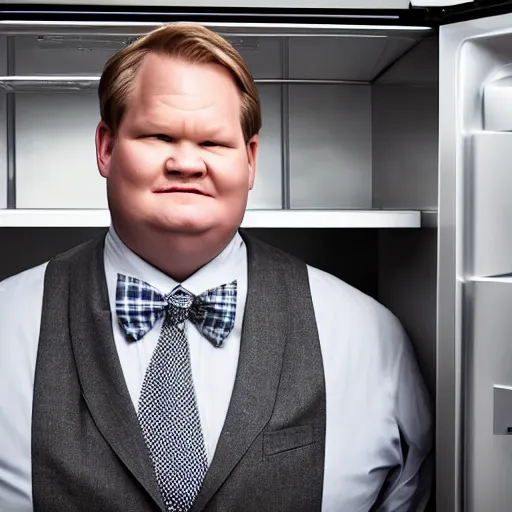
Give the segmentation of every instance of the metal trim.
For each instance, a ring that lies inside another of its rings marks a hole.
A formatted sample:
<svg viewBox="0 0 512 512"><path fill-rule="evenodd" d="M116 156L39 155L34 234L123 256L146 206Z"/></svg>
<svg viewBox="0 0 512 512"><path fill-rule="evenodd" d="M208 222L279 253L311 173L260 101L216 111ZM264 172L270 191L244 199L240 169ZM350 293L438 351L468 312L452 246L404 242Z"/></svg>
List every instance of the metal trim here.
<svg viewBox="0 0 512 512"><path fill-rule="evenodd" d="M15 110L15 96L8 94L6 99L6 103L7 157L7 209L16 209L16 142L15 125L16 121ZM7 75L14 74L15 41L13 36L6 37L7 51Z"/></svg>
<svg viewBox="0 0 512 512"><path fill-rule="evenodd" d="M290 134L289 91L289 83L291 83L287 78L289 75L289 39L283 39L281 43L281 55L282 75L284 78L281 88L281 135L282 141L281 145L282 149L282 205L283 209L288 210L291 208L291 192L290 169Z"/></svg>

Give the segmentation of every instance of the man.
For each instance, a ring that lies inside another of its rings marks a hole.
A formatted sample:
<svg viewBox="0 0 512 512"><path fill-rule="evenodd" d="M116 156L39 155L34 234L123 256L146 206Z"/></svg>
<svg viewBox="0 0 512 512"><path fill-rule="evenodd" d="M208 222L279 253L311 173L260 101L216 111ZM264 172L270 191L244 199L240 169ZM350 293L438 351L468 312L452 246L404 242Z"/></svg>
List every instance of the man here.
<svg viewBox="0 0 512 512"><path fill-rule="evenodd" d="M239 230L255 175L261 117L257 90L243 60L223 38L199 26L176 24L163 27L130 44L107 63L99 87L101 118L96 134L97 163L106 185L113 225L105 235L0 283L0 511L245 511L421 512L429 499L431 435L429 401L408 341L398 321L381 305L336 278L261 243Z"/></svg>

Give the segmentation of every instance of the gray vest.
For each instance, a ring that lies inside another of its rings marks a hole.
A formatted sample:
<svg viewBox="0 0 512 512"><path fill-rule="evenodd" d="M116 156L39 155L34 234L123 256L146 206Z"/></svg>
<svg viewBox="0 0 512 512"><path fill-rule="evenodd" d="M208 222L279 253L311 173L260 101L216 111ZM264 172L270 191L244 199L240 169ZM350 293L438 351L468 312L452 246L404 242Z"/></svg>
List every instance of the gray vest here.
<svg viewBox="0 0 512 512"><path fill-rule="evenodd" d="M113 339L112 320L103 263L104 239L103 235L50 260L46 271L41 328L36 367L32 424L32 457L34 512L137 512L165 510L124 378ZM291 256L258 241L242 232L248 250L248 290L239 361L232 398L218 446L192 511L261 512L312 512L321 510L323 484L326 417L325 389L322 359L306 266Z"/></svg>

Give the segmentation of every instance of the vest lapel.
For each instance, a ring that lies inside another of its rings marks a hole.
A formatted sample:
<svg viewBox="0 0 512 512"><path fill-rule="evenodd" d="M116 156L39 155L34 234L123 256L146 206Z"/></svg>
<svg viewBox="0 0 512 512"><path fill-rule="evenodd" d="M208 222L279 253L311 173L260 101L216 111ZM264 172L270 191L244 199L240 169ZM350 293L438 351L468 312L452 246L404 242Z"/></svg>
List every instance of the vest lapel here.
<svg viewBox="0 0 512 512"><path fill-rule="evenodd" d="M267 265L267 252L261 250L258 242L241 232L247 247L248 259L248 292L243 323L242 336L238 368L231 401L215 453L192 512L200 512L226 479L270 419L275 403L283 361L283 357L287 334L287 297L283 280L283 275L275 261Z"/></svg>
<svg viewBox="0 0 512 512"><path fill-rule="evenodd" d="M70 282L70 332L79 378L85 402L98 428L113 450L162 510L165 510L149 456L126 384L118 357L113 336L107 286L105 279L103 254L104 248L104 235L76 263L71 271Z"/></svg>

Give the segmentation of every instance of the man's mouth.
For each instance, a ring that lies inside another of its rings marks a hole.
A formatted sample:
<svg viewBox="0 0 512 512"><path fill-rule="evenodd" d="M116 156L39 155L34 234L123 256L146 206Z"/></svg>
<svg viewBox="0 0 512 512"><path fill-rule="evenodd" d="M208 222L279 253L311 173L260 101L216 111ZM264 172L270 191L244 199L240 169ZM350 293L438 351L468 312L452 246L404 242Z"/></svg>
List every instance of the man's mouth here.
<svg viewBox="0 0 512 512"><path fill-rule="evenodd" d="M186 193L202 195L209 195L197 188L193 187L184 187L174 186L172 187L168 187L156 190L156 193Z"/></svg>

